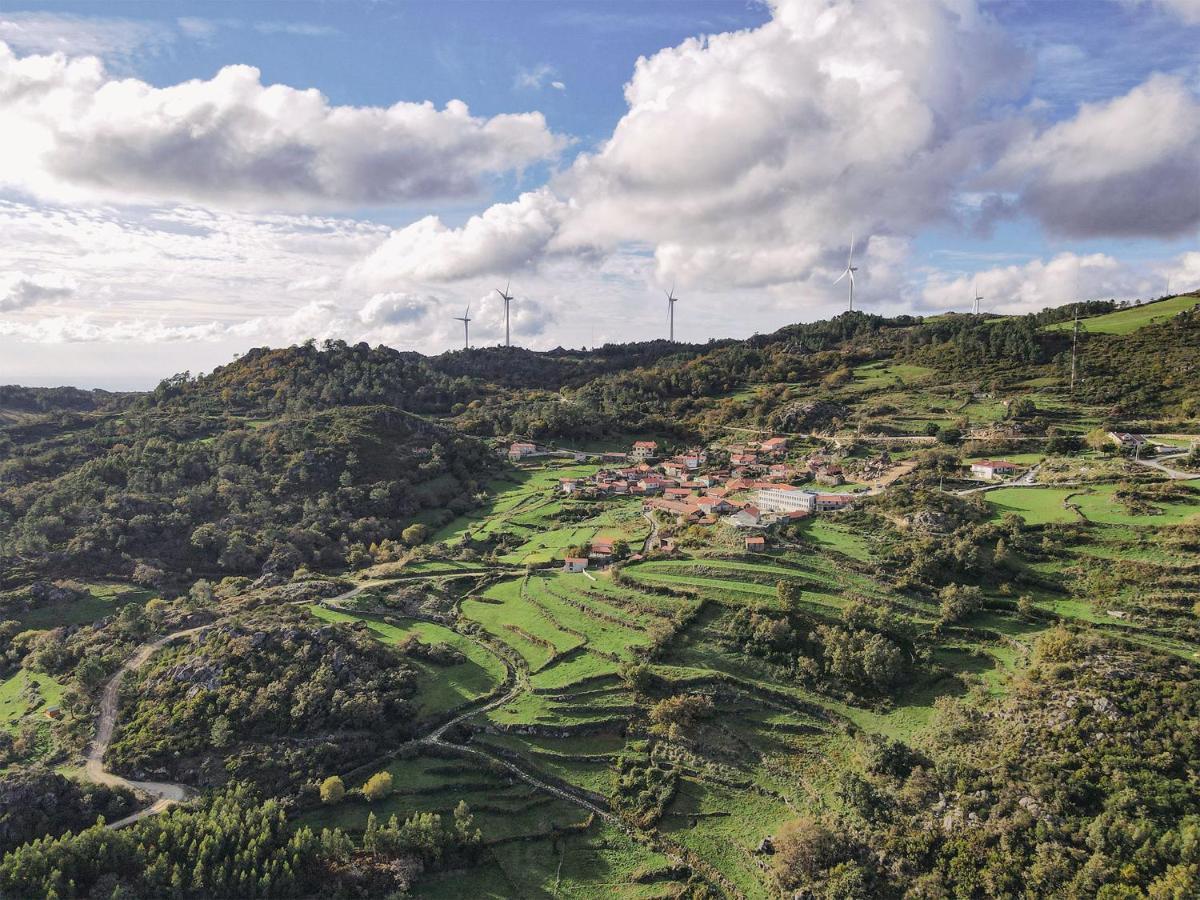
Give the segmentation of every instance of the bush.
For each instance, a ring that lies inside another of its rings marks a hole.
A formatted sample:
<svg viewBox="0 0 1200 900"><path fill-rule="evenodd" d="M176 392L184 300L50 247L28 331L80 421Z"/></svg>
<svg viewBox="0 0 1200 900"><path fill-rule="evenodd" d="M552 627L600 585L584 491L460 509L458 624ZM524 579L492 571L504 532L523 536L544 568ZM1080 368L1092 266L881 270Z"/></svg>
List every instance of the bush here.
<svg viewBox="0 0 1200 900"><path fill-rule="evenodd" d="M365 784L362 790L365 798L372 802L384 799L391 795L394 789L393 778L390 772L385 771L374 774Z"/></svg>
<svg viewBox="0 0 1200 900"><path fill-rule="evenodd" d="M330 804L336 804L342 801L346 792L344 784L341 778L335 775L328 778L323 781L320 787L320 796L323 803Z"/></svg>
<svg viewBox="0 0 1200 900"><path fill-rule="evenodd" d="M420 523L416 523L405 528L401 534L401 539L410 546L416 546L424 543L428 536L428 527Z"/></svg>

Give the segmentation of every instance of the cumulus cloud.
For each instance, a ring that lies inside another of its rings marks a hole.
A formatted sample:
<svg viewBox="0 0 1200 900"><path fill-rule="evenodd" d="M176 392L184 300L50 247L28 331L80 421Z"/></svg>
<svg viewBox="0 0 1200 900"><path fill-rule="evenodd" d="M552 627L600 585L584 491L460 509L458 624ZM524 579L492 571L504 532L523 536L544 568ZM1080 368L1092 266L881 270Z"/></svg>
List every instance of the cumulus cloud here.
<svg viewBox="0 0 1200 900"><path fill-rule="evenodd" d="M1074 117L1027 136L1012 147L998 165L990 180L1019 194L1019 206L1057 233L1072 236L1178 236L1200 225L1200 100L1179 78L1159 74L1122 96L1103 103L1085 104Z"/></svg>
<svg viewBox="0 0 1200 900"><path fill-rule="evenodd" d="M52 280L41 277L29 277L22 274L11 275L0 284L0 312L18 310L67 299L74 295L75 291L74 287L59 280Z"/></svg>
<svg viewBox="0 0 1200 900"><path fill-rule="evenodd" d="M758 28L689 40L639 61L625 92L629 109L600 151L581 157L557 185L580 209L564 227L564 239L585 235L612 241L639 239L657 246L663 275L695 283L707 279L748 286L796 281L842 254L852 234L904 234L949 214L950 201L964 176L997 149L1010 125L981 119L987 103L1022 88L1029 62L992 21L968 3L798 0L778 0L771 21Z"/></svg>
<svg viewBox="0 0 1200 900"><path fill-rule="evenodd" d="M377 294L371 297L359 311L359 318L363 324L375 326L413 323L425 318L439 305L436 298L411 294L391 292Z"/></svg>
<svg viewBox="0 0 1200 900"><path fill-rule="evenodd" d="M463 102L454 99L438 110L432 103L397 103L387 108L334 106L318 91L263 84L257 68L239 65L223 68L211 79L158 88L136 79L113 79L96 57L18 56L0 43L0 129L7 137L0 154L0 183L45 197L120 202L184 200L237 208L334 208L466 197L477 194L485 177L517 170L554 156L563 144L538 112L474 117Z"/></svg>
<svg viewBox="0 0 1200 900"><path fill-rule="evenodd" d="M431 217L399 231L360 268L360 273L450 281L533 263L547 256L634 244L654 250L660 282L750 288L800 283L841 263L852 235L903 238L929 222L954 216L953 198L965 176L1001 152L1015 123L986 118L987 104L1021 89L1030 62L996 25L967 2L944 0L776 0L771 21L758 28L689 40L638 61L625 93L629 109L601 148L582 155L546 189L492 208L456 230ZM545 67L522 77L532 86L550 77Z"/></svg>
<svg viewBox="0 0 1200 900"><path fill-rule="evenodd" d="M1047 260L1035 259L1024 263L986 269L971 275L932 274L921 291L918 308L925 312L970 311L976 285L983 298L980 304L981 311L1011 314L1023 314L1083 299L1152 299L1161 295L1165 287L1165 273L1186 270L1188 256L1196 256L1196 274L1200 276L1200 254L1190 254L1171 262L1133 265L1102 253L1080 255L1066 251Z"/></svg>
<svg viewBox="0 0 1200 900"><path fill-rule="evenodd" d="M394 232L360 264L353 269L351 277L372 285L382 286L401 278L428 281L453 281L488 274L501 274L527 266L540 257L557 233L567 211L567 205L557 199L549 189L522 194L515 202L493 205L482 214L471 217L461 228L449 228L437 216L429 216Z"/></svg>

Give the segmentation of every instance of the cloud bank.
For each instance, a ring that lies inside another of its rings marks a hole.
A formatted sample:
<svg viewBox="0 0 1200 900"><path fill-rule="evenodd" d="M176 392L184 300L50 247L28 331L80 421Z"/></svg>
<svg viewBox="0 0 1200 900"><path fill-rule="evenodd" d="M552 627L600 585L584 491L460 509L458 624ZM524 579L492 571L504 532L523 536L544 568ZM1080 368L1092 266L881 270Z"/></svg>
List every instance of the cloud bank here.
<svg viewBox="0 0 1200 900"><path fill-rule="evenodd" d="M0 153L0 183L45 198L87 202L152 202L191 201L217 207L251 209L330 209L436 201L477 195L486 177L519 170L555 156L564 145L539 112L475 117L462 101L452 100L439 110L431 103L400 102L386 108L334 106L317 90L263 84L258 69L241 65L224 67L212 79L156 88L140 80L112 78L97 57L68 58L60 54L19 57L0 43L0 131L7 136Z"/></svg>

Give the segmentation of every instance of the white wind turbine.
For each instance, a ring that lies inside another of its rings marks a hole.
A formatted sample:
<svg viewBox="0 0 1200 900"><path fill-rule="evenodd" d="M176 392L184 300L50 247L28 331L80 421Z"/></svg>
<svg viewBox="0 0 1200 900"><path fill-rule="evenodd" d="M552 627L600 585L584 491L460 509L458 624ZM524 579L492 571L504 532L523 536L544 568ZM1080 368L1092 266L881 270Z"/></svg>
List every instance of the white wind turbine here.
<svg viewBox="0 0 1200 900"><path fill-rule="evenodd" d="M468 303L463 317L452 317L464 323L464 349L469 349L469 323L471 320L469 316L469 312L470 304Z"/></svg>
<svg viewBox="0 0 1200 900"><path fill-rule="evenodd" d="M834 286L849 275L848 289L849 287L849 311L854 311L854 274L858 269L853 264L853 253L855 241L854 237L852 237L847 265L839 277L833 282Z"/></svg>
<svg viewBox="0 0 1200 900"><path fill-rule="evenodd" d="M670 291L665 293L667 297L669 326L669 340L674 343L674 306L678 299L674 294L674 282Z"/></svg>
<svg viewBox="0 0 1200 900"><path fill-rule="evenodd" d="M973 310L973 314L978 315L980 311L980 301L984 298L978 294L977 281L975 281L973 291L974 291Z"/></svg>
<svg viewBox="0 0 1200 900"><path fill-rule="evenodd" d="M502 291L495 289L500 295L504 302L505 324L505 347L511 346L510 341L509 316L509 311L510 303L513 298L509 293L510 281L506 283L506 288Z"/></svg>

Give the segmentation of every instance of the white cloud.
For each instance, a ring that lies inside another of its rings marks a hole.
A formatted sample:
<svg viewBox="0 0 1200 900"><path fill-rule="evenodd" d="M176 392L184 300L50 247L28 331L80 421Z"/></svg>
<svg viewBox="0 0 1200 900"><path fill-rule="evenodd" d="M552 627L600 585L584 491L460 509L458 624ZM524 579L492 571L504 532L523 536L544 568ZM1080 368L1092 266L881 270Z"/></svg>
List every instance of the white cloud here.
<svg viewBox="0 0 1200 900"><path fill-rule="evenodd" d="M532 67L519 69L514 80L514 87L521 89L528 89L539 90L548 84L559 90L565 89L561 81L552 80L556 72L555 68L546 63L542 63Z"/></svg>
<svg viewBox="0 0 1200 900"><path fill-rule="evenodd" d="M1200 227L1200 99L1178 78L1158 74L1125 95L1102 103L1083 105L1076 116L1016 142L996 168L989 180L1019 194L1019 205L1055 232L1073 236L1178 236Z"/></svg>
<svg viewBox="0 0 1200 900"><path fill-rule="evenodd" d="M359 311L359 318L365 325L389 325L413 323L427 317L440 304L435 297L393 292L376 294L369 299Z"/></svg>
<svg viewBox="0 0 1200 900"><path fill-rule="evenodd" d="M1191 25L1200 24L1200 0L1122 0L1124 5L1135 8L1147 5L1152 5L1178 17L1183 23Z"/></svg>
<svg viewBox="0 0 1200 900"><path fill-rule="evenodd" d="M1011 314L1023 314L1079 300L1098 299L1152 299L1164 294L1166 275L1171 274L1175 289L1184 290L1189 273L1192 286L1200 284L1200 253L1185 254L1175 260L1130 264L1103 253L1080 255L1065 251L1047 260L1035 259L1025 263L991 268L971 274L932 273L921 291L917 307L925 312L970 311L975 286L983 297L981 311Z"/></svg>
<svg viewBox="0 0 1200 900"><path fill-rule="evenodd" d="M493 205L482 214L471 217L461 228L449 228L436 216L428 216L395 232L351 272L351 278L381 289L399 279L426 281L453 281L489 274L502 274L526 267L541 258L560 226L568 208L546 188L523 194L515 202Z"/></svg>
<svg viewBox="0 0 1200 900"><path fill-rule="evenodd" d="M21 273L14 273L4 279L0 279L0 312L14 311L44 304L51 304L72 297L75 292L74 286L61 280L42 276L27 276Z"/></svg>
<svg viewBox="0 0 1200 900"><path fill-rule="evenodd" d="M64 53L74 55L91 55L122 59L142 50L159 51L175 37L169 29L153 23L116 18L90 17L44 12L0 12L0 41L26 53Z"/></svg>
<svg viewBox="0 0 1200 900"><path fill-rule="evenodd" d="M549 131L540 112L476 117L457 99L438 110L430 103L397 103L388 108L333 106L317 91L261 83L259 70L242 65L223 68L211 79L157 88L136 79L114 80L96 57L17 56L0 43L0 129L8 138L0 151L0 183L47 198L124 203L184 200L224 207L294 209L396 204L475 195L487 177L520 169L555 155L564 142Z"/></svg>

